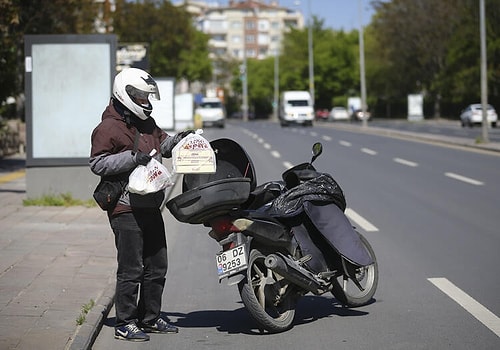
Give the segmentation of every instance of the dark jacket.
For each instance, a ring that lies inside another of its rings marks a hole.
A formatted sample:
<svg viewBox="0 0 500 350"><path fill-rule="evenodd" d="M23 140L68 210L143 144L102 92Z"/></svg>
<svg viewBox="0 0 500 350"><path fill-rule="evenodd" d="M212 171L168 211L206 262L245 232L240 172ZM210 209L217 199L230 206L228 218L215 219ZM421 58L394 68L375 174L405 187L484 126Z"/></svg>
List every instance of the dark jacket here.
<svg viewBox="0 0 500 350"><path fill-rule="evenodd" d="M173 138L157 126L153 118L142 120L133 116L117 102L112 99L102 115L102 122L92 131L91 142L90 167L93 173L102 177L118 177L123 180L125 187L124 191L115 208L108 214L115 215L125 212L131 212L133 207L154 207L158 208L163 200L163 190L161 193L141 196L129 193L126 187L129 175L136 167L133 156L134 141L137 130L140 134L136 151L149 154L153 148L157 151L156 159L161 162L162 155L170 158Z"/></svg>

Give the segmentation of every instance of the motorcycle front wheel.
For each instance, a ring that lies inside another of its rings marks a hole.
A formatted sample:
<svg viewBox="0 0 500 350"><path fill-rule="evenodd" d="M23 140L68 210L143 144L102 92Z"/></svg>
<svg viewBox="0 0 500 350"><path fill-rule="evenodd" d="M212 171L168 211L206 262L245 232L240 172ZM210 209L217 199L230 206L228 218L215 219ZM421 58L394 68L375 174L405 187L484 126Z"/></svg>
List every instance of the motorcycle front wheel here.
<svg viewBox="0 0 500 350"><path fill-rule="evenodd" d="M246 278L241 281L238 285L241 298L243 303L248 311L262 329L266 330L271 333L277 333L285 331L292 328L294 319L297 296L290 284L265 266L265 255L253 248L250 252Z"/></svg>
<svg viewBox="0 0 500 350"><path fill-rule="evenodd" d="M333 288L332 293L339 302L345 306L350 307L358 307L368 304L372 299L377 289L379 272L378 271L378 266L375 254L371 246L366 238L358 232L360 238L362 243L373 260L373 264L362 267L355 266L342 258L344 266L349 272L348 274L345 273L338 277L332 279Z"/></svg>

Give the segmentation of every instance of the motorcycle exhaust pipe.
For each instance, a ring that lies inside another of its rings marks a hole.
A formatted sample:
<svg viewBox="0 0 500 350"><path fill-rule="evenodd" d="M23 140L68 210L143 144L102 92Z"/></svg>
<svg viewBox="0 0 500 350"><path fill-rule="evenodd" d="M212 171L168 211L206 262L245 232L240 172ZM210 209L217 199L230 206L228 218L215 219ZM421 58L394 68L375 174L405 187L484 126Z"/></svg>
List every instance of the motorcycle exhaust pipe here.
<svg viewBox="0 0 500 350"><path fill-rule="evenodd" d="M289 266L283 258L275 254L271 254L266 257L265 262L265 266L270 269L282 276L286 279L304 289L317 295L324 293L319 283L310 277L307 276L291 266Z"/></svg>

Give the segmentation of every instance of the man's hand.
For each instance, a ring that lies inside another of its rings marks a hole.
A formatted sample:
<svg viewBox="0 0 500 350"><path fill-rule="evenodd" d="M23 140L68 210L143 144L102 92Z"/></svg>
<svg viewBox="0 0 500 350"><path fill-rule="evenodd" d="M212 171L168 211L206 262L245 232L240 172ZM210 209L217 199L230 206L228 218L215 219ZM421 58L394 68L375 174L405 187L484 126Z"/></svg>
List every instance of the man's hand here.
<svg viewBox="0 0 500 350"><path fill-rule="evenodd" d="M137 152L133 157L134 162L138 165L144 165L144 166L148 164L152 157L149 155L145 153L139 152Z"/></svg>
<svg viewBox="0 0 500 350"><path fill-rule="evenodd" d="M182 131L172 136L168 136L162 143L160 147L163 156L169 158L172 156L172 151L175 146L185 137L192 133L196 133L195 132L194 130L185 130L187 131Z"/></svg>
<svg viewBox="0 0 500 350"><path fill-rule="evenodd" d="M193 130L187 130L178 133L174 136L174 140L173 142L174 146L184 138L190 134L196 132Z"/></svg>

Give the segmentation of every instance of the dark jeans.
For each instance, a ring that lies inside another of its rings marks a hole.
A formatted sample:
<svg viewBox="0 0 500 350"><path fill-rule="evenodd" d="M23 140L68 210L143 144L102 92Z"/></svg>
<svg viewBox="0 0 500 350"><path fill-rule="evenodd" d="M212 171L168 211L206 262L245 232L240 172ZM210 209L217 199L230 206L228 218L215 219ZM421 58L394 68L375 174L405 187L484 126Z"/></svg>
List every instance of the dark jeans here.
<svg viewBox="0 0 500 350"><path fill-rule="evenodd" d="M111 227L115 235L115 243L117 250L117 259L118 263L115 300L116 318L116 327L124 325L130 322L148 322L155 321L160 314L162 297L168 264L167 257L167 248L164 224L160 209L137 210L133 213L124 213L110 219Z"/></svg>

